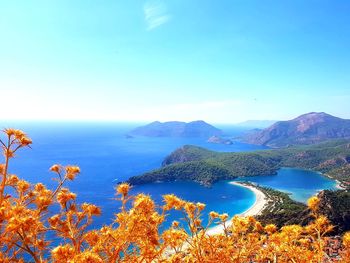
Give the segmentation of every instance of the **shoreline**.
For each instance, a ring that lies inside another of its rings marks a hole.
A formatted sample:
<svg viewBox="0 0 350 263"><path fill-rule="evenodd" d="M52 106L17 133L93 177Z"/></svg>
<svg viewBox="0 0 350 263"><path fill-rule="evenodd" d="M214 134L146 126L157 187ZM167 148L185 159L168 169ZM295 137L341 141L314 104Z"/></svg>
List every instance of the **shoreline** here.
<svg viewBox="0 0 350 263"><path fill-rule="evenodd" d="M336 188L339 190L344 190L347 188L341 184L343 183L339 181L340 180L335 179L336 183Z"/></svg>
<svg viewBox="0 0 350 263"><path fill-rule="evenodd" d="M229 184L247 188L255 194L255 199L256 197L254 204L249 208L243 212L239 214L234 215L243 217L248 216L255 216L261 213L263 209L264 209L268 202L266 195L261 191L255 187L239 182L231 181L233 182L229 182ZM208 229L206 233L208 235L213 235L220 234L224 233L224 228L222 224L215 226ZM231 219L225 222L226 227L229 227L232 223Z"/></svg>

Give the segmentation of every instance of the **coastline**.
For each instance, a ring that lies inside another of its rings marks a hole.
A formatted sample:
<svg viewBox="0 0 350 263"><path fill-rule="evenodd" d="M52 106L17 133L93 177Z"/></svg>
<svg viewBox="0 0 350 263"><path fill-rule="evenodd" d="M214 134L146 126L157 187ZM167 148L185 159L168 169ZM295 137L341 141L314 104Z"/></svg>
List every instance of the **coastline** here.
<svg viewBox="0 0 350 263"><path fill-rule="evenodd" d="M341 182L340 181L336 179L335 182L336 180L336 188L339 190L344 190L347 188L341 184L343 183Z"/></svg>
<svg viewBox="0 0 350 263"><path fill-rule="evenodd" d="M244 187L248 189L254 193L256 198L254 204L249 208L245 211L239 214L235 215L236 216L243 216L241 217L250 216L255 216L259 214L260 214L267 204L268 201L266 195L261 191L255 187L238 182L229 182L230 184L235 185L242 187ZM208 235L213 235L220 234L224 233L224 229L223 225L218 225L208 229L206 233ZM227 220L225 223L226 227L228 227L232 224L231 220Z"/></svg>

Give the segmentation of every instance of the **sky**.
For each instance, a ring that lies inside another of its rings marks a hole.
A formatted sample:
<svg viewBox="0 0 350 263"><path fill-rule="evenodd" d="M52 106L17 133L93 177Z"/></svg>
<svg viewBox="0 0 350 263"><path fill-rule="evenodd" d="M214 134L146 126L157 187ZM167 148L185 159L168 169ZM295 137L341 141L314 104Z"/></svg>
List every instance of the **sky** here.
<svg viewBox="0 0 350 263"><path fill-rule="evenodd" d="M249 120L287 120L307 112L320 111L350 119L350 1L330 0L166 0L31 0L0 0L0 120L72 120L125 121L138 122L179 120L188 121L201 119L214 123L233 123Z"/></svg>

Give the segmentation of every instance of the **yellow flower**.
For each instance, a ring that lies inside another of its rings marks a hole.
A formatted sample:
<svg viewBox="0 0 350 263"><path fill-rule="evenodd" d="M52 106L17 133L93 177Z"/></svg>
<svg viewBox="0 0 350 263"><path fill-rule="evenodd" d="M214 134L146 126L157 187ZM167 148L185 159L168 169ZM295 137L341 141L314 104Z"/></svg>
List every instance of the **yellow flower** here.
<svg viewBox="0 0 350 263"><path fill-rule="evenodd" d="M260 222L256 222L254 226L254 231L258 232L262 232L264 229L264 228Z"/></svg>
<svg viewBox="0 0 350 263"><path fill-rule="evenodd" d="M73 262L78 263L102 263L103 261L99 255L98 254L91 251L84 251L84 252L75 256Z"/></svg>
<svg viewBox="0 0 350 263"><path fill-rule="evenodd" d="M23 193L27 191L30 187L30 185L27 181L23 180L19 180L17 184L17 187L18 191Z"/></svg>
<svg viewBox="0 0 350 263"><path fill-rule="evenodd" d="M199 226L201 226L202 220L198 219L195 219L194 221L194 225L198 227Z"/></svg>
<svg viewBox="0 0 350 263"><path fill-rule="evenodd" d="M15 130L14 131L14 135L16 138L16 139L20 141L23 137L26 137L26 134L22 131L17 129Z"/></svg>
<svg viewBox="0 0 350 263"><path fill-rule="evenodd" d="M219 215L221 221L224 222L228 219L228 214L226 213Z"/></svg>
<svg viewBox="0 0 350 263"><path fill-rule="evenodd" d="M266 225L264 229L265 229L265 230L268 234L272 234L272 233L276 232L277 228L274 224L269 224L267 225Z"/></svg>
<svg viewBox="0 0 350 263"><path fill-rule="evenodd" d="M95 215L100 215L101 213L101 212L100 208L92 204L84 203L82 206L82 210L87 214L90 216Z"/></svg>
<svg viewBox="0 0 350 263"><path fill-rule="evenodd" d="M346 232L343 237L343 244L346 248L350 249L350 232Z"/></svg>
<svg viewBox="0 0 350 263"><path fill-rule="evenodd" d="M196 203L198 204L196 204L199 211L203 211L205 209L206 205L202 203L198 202Z"/></svg>
<svg viewBox="0 0 350 263"><path fill-rule="evenodd" d="M76 175L80 173L80 168L77 166L67 166L66 169L66 177L70 180L75 180L73 179L77 176Z"/></svg>
<svg viewBox="0 0 350 263"><path fill-rule="evenodd" d="M154 209L155 205L153 201L150 197L150 196L142 194L140 194L136 196L134 202L134 207L137 209L143 210L143 212L147 213L152 211Z"/></svg>
<svg viewBox="0 0 350 263"><path fill-rule="evenodd" d="M68 244L65 245L61 246L59 246L51 250L51 253L52 257L55 261L56 262L67 262L72 258L74 257L74 250L72 246Z"/></svg>
<svg viewBox="0 0 350 263"><path fill-rule="evenodd" d="M68 201L77 199L76 198L76 194L69 192L69 190L65 188L62 188L61 191L58 192L57 196L57 200L59 204L63 207L65 207L65 205Z"/></svg>
<svg viewBox="0 0 350 263"><path fill-rule="evenodd" d="M169 210L173 208L177 209L175 210L180 210L185 204L185 202L173 194L166 194L168 195L163 195L163 199L165 203L164 209Z"/></svg>
<svg viewBox="0 0 350 263"><path fill-rule="evenodd" d="M17 184L19 180L19 178L15 175L9 175L7 180L7 184L9 185L13 185L13 186Z"/></svg>
<svg viewBox="0 0 350 263"><path fill-rule="evenodd" d="M217 212L211 211L209 214L210 217L214 219L214 218L218 218L219 216L219 214Z"/></svg>
<svg viewBox="0 0 350 263"><path fill-rule="evenodd" d="M313 211L316 211L318 208L318 206L320 202L319 198L315 196L314 196L310 198L307 203L309 208Z"/></svg>
<svg viewBox="0 0 350 263"><path fill-rule="evenodd" d="M186 202L184 208L186 212L189 217L193 217L194 215L194 213L196 209L196 205L194 203L190 202Z"/></svg>

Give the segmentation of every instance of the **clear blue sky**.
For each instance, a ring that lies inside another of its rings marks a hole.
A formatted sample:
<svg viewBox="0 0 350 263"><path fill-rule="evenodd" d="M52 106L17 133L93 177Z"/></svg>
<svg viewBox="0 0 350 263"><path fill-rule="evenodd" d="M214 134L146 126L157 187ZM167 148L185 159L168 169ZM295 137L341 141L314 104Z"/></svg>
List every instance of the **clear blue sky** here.
<svg viewBox="0 0 350 263"><path fill-rule="evenodd" d="M170 0L166 1L140 0L56 0L10 1L0 0L0 88L1 104L0 119L100 120L141 121L189 120L202 119L215 123L231 123L252 119L288 119L310 111L322 111L350 119L350 1L324 0L254 0Z"/></svg>

